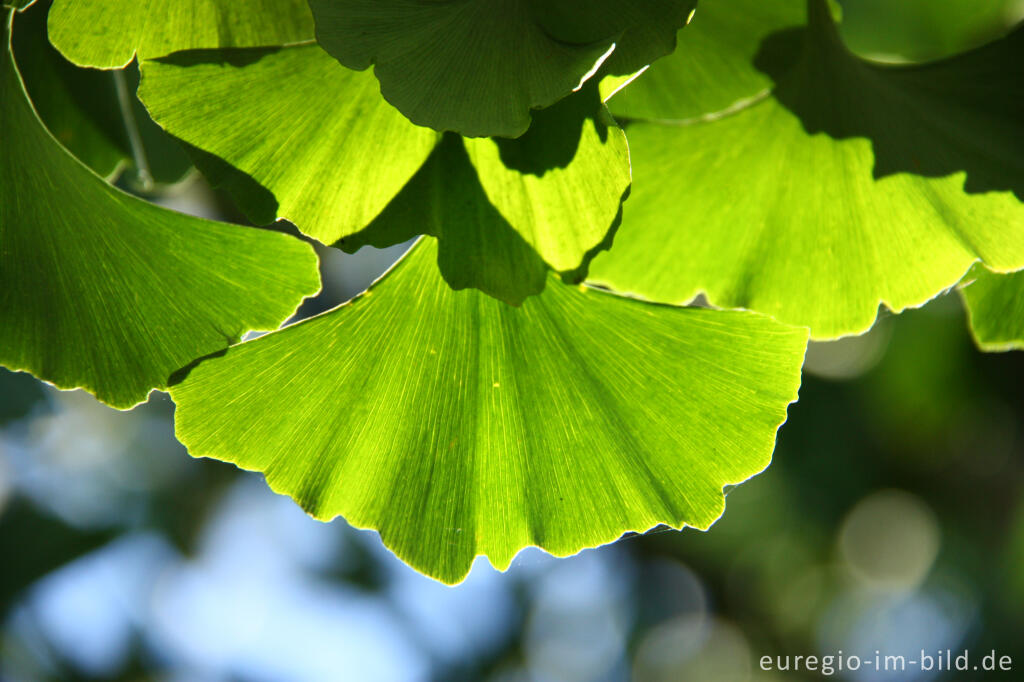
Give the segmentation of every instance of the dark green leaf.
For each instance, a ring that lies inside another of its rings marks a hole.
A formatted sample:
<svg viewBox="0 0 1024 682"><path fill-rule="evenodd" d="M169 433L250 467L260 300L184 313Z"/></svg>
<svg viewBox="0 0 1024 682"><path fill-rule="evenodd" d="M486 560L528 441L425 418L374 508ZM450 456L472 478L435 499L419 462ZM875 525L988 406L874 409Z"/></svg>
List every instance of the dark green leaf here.
<svg viewBox="0 0 1024 682"><path fill-rule="evenodd" d="M572 92L615 43L606 68L613 73L629 73L673 50L676 30L684 25L695 0L509 0L421 2L417 0L310 0L320 44L346 67L362 70L374 63L383 96L417 124L470 136L518 137L530 126L530 110L546 107Z"/></svg>

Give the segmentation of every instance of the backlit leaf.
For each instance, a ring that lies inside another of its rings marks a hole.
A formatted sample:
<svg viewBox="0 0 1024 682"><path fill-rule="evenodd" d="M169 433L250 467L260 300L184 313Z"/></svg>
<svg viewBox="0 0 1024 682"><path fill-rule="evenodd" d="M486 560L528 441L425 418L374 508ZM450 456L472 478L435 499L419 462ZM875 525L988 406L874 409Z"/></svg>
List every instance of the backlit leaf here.
<svg viewBox="0 0 1024 682"><path fill-rule="evenodd" d="M516 309L473 291L455 292L436 274L434 240L426 238L368 294L327 313L235 347L196 366L171 392L176 404L176 434L194 456L213 456L264 473L272 489L289 495L318 519L343 516L355 526L379 529L383 542L413 567L450 584L466 576L475 555L485 554L502 570L522 547L534 545L561 556L657 525L709 527L724 510L723 486L743 481L769 465L775 434L796 394L807 333L750 313L656 306L560 283L553 275L544 291Z"/></svg>
<svg viewBox="0 0 1024 682"><path fill-rule="evenodd" d="M755 67L753 61L766 37L783 30L802 26L806 20L806 0L702 0L688 27L679 33L677 49L612 97L608 104L615 116L634 119L680 122L719 112L769 92L773 84L771 77ZM602 83L603 96L608 97L619 82ZM786 50L782 49L776 59L786 60Z"/></svg>
<svg viewBox="0 0 1024 682"><path fill-rule="evenodd" d="M478 173L484 190L494 206L550 266L560 273L579 268L586 254L603 241L616 218L631 182L630 161L625 135L602 107L595 87L588 88L535 115L534 124L526 134L515 140L485 138L465 140L467 152Z"/></svg>
<svg viewBox="0 0 1024 682"><path fill-rule="evenodd" d="M49 33L51 42L69 60L79 65L100 68L120 68L128 64L137 53L143 58L153 58L182 50L230 47L258 47L283 45L313 39L313 26L306 0L55 0L49 15Z"/></svg>
<svg viewBox="0 0 1024 682"><path fill-rule="evenodd" d="M364 230L339 242L336 246L352 254L366 244L381 248L407 241L422 233L438 237L438 266L441 274L452 289L476 288L511 305L519 305L529 296L539 293L544 289L548 271L547 264L490 202L467 155L461 137L448 132L429 160L376 220Z"/></svg>
<svg viewBox="0 0 1024 682"><path fill-rule="evenodd" d="M810 326L814 338L832 338L869 329L881 302L896 311L921 304L958 281L976 259L998 272L1024 268L1024 134L1024 30L957 58L915 67L881 67L855 58L842 46L824 1L812 0L810 26L799 36L790 31L768 37L754 63L768 71L776 86L769 98L730 115L680 126L633 124L629 130L635 185L613 250L596 258L590 270L595 282L663 302L684 303L703 290L715 306L751 308L790 323ZM798 36L802 45L789 68L780 71L777 57Z"/></svg>
<svg viewBox="0 0 1024 682"><path fill-rule="evenodd" d="M304 233L329 245L359 230L372 221L422 165L439 139L436 131L414 126L381 98L373 75L344 68L314 44L271 51L243 50L185 53L142 64L143 78L139 94L156 121L174 135L230 164L241 173L222 172L201 155L196 165L232 194L243 211L257 224L269 224L281 216L293 222Z"/></svg>
<svg viewBox="0 0 1024 682"><path fill-rule="evenodd" d="M858 54L874 59L897 62L934 60L980 46L1005 33L1010 26L1024 18L1024 3L1016 0L872 0L838 0L844 9L840 29L847 45Z"/></svg>
<svg viewBox="0 0 1024 682"><path fill-rule="evenodd" d="M126 408L145 399L150 389L165 387L173 373L196 358L226 348L249 329L274 329L290 315L302 298L318 290L316 259L310 247L286 235L190 218L147 203L116 190L71 157L46 130L30 104L8 48L0 58L0 282L0 365L27 371L62 388L83 387L111 406Z"/></svg>
<svg viewBox="0 0 1024 682"><path fill-rule="evenodd" d="M1024 350L1024 271L1007 274L995 274L978 266L970 278L970 282L960 290L969 311L971 331L980 348L987 351Z"/></svg>

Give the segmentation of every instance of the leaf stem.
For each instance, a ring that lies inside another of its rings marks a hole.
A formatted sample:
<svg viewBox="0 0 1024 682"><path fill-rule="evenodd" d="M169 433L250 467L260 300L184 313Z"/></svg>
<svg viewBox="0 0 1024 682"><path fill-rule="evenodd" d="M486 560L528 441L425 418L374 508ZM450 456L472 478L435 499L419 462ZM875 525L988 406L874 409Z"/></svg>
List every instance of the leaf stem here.
<svg viewBox="0 0 1024 682"><path fill-rule="evenodd" d="M128 91L124 70L115 70L113 73L120 110L128 138L137 172L138 179L144 191L150 191L153 186L153 180L145 150L141 137L131 98Z"/></svg>

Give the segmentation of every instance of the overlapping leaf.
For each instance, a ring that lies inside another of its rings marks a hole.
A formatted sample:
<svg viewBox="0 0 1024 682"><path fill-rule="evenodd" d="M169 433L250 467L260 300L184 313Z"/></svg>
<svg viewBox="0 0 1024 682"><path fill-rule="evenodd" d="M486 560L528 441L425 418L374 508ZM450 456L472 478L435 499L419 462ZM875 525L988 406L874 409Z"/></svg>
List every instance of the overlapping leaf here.
<svg viewBox="0 0 1024 682"><path fill-rule="evenodd" d="M864 330L871 326L880 302L895 310L918 305L957 282L978 258L995 271L1011 271L1024 265L1024 137L1024 32L1020 31L976 51L949 60L916 67L884 68L855 59L841 44L824 0L812 0L808 29L774 34L765 40L755 62L776 84L771 96L736 113L679 126L635 124L629 128L635 184L613 251L595 258L590 274L596 281L655 300L682 303L703 290L716 306L752 308L791 323L810 326L815 338L831 338ZM684 36L702 31L698 14ZM789 69L779 69L785 54L793 55Z"/></svg>
<svg viewBox="0 0 1024 682"><path fill-rule="evenodd" d="M249 329L274 329L292 312L303 297L318 290L315 256L307 245L284 235L191 218L142 202L111 187L68 154L46 130L31 106L8 48L0 56L0 241L0 363L9 368L25 370L62 388L83 387L114 407L128 407L144 399L151 389L166 386L172 373L200 356L223 349Z"/></svg>
<svg viewBox="0 0 1024 682"><path fill-rule="evenodd" d="M518 550L532 544L562 556L662 523L707 528L724 510L723 485L743 481L768 465L776 430L796 394L806 333L749 313L656 306L550 281L544 292L515 309L474 291L453 292L436 273L434 240L426 238L367 295L330 312L230 349L224 356L201 362L171 393L177 405L176 433L193 455L221 458L264 473L273 489L290 495L318 519L342 515L353 525L378 529L384 543L415 568L450 584L463 579L477 553L504 569Z"/></svg>
<svg viewBox="0 0 1024 682"><path fill-rule="evenodd" d="M313 37L313 26L306 0L108 0L83 2L79 0L55 0L49 15L49 36L55 47L77 65L101 68L120 68L126 66L137 53L143 58L163 56L181 50L233 47L257 47L282 45L308 40Z"/></svg>
<svg viewBox="0 0 1024 682"><path fill-rule="evenodd" d="M972 0L839 0L843 10L841 32L846 44L857 53L873 59L897 62L919 62L946 57L984 44L1004 33L1007 27L1024 18L1024 5L1018 0L987 0L983 2Z"/></svg>
<svg viewBox="0 0 1024 682"><path fill-rule="evenodd" d="M553 269L564 272L579 268L587 253L603 242L617 216L631 182L629 153L624 134L603 108L595 84L537 114L531 130L517 140L487 139L465 139L465 145L485 192L495 207Z"/></svg>
<svg viewBox="0 0 1024 682"><path fill-rule="evenodd" d="M538 114L531 130L519 139L464 139L471 165L458 137L410 182L439 139L433 130L414 126L380 98L372 74L344 69L315 46L295 46L271 53L238 50L181 54L143 64L141 95L155 119L173 134L219 158L198 154L197 163L215 183L228 188L254 222L267 224L279 216L292 220L303 233L353 252L365 243L385 247L424 233L440 238L441 271L454 288L475 287L515 305L543 288L545 263L563 274L581 269L613 228L631 177L626 137L603 108L593 83ZM402 189L385 216L370 224Z"/></svg>
<svg viewBox="0 0 1024 682"><path fill-rule="evenodd" d="M1007 274L996 274L979 267L970 277L970 282L960 290L968 309L972 333L979 346L986 351L1024 350L1024 271Z"/></svg>
<svg viewBox="0 0 1024 682"><path fill-rule="evenodd" d="M242 173L223 172L203 156L196 157L200 168L232 194L244 212L257 224L269 224L281 216L293 222L306 234L330 245L368 225L424 163L438 140L437 132L413 125L381 98L372 74L345 69L315 45L291 47L272 52L245 50L185 53L164 60L144 62L140 96L155 120L172 134L205 151L216 155Z"/></svg>
<svg viewBox="0 0 1024 682"><path fill-rule="evenodd" d="M548 271L547 264L490 202L458 136L449 132L425 165L379 217L364 230L339 242L338 247L353 254L366 244L381 248L410 240L420 234L428 234L438 239L438 266L441 274L452 289L476 288L509 304L519 305L528 297L544 290Z"/></svg>
<svg viewBox="0 0 1024 682"><path fill-rule="evenodd" d="M152 183L171 184L181 180L193 166L179 145L156 125L133 94L138 84L138 70L134 64L123 69L103 72L73 65L51 46L47 38L46 19L51 2L43 1L32 4L31 9L17 15L13 44L23 82L36 111L49 130L72 154L99 174L111 180L116 176L141 189L150 190Z"/></svg>
<svg viewBox="0 0 1024 682"><path fill-rule="evenodd" d="M690 26L680 34L677 49L615 95L608 103L613 114L626 118L679 123L718 113L769 92L773 84L771 77L754 66L754 59L758 54L764 39L777 32L803 26L806 21L806 0L702 0ZM779 55L770 55L785 64L791 56L784 48ZM606 97L612 93L605 88L603 93Z"/></svg>
<svg viewBox="0 0 1024 682"><path fill-rule="evenodd" d="M363 71L374 63L383 96L417 124L474 137L493 136L518 137L530 126L530 110L546 107L572 92L614 44L606 68L612 74L630 73L673 50L676 30L684 25L695 0L484 0L448 0L426 3L415 0L310 0L319 43L345 66Z"/></svg>
<svg viewBox="0 0 1024 682"><path fill-rule="evenodd" d="M13 44L22 77L37 112L50 131L74 156L104 177L111 177L131 155L119 110L115 82L110 74L76 67L63 59L47 40L46 27L46 8L43 3L35 3L32 8L17 16L17 29L13 34Z"/></svg>

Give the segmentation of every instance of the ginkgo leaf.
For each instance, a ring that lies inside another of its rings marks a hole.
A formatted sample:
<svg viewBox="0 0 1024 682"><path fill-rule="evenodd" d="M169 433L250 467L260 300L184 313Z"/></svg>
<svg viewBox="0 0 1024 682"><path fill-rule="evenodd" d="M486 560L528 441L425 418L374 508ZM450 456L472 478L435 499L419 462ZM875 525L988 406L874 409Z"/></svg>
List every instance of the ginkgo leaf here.
<svg viewBox="0 0 1024 682"><path fill-rule="evenodd" d="M448 132L428 161L379 217L363 231L337 242L336 246L352 254L366 245L382 248L407 241L421 234L428 234L438 238L438 266L441 274L453 289L476 288L511 305L520 305L526 298L543 290L547 279L548 265L490 202L467 155L460 137Z"/></svg>
<svg viewBox="0 0 1024 682"><path fill-rule="evenodd" d="M315 45L289 47L273 52L250 50L184 53L157 61L144 61L139 95L155 120L173 135L223 160L241 173L219 173L204 156L196 156L197 165L216 183L228 190L248 217L258 224L268 224L280 217L290 220L304 233L328 245L363 228L373 220L423 164L439 138L435 131L413 125L380 97L376 80L369 73L347 70Z"/></svg>
<svg viewBox="0 0 1024 682"><path fill-rule="evenodd" d="M77 67L66 61L49 43L46 36L46 7L37 2L32 8L16 16L12 42L23 81L39 116L53 135L77 158L103 177L113 177L131 155L119 109L115 82L111 74Z"/></svg>
<svg viewBox="0 0 1024 682"><path fill-rule="evenodd" d="M806 0L701 0L691 22L679 35L677 49L615 94L607 103L615 117L654 121L681 122L720 112L768 93L773 84L770 76L755 67L753 62L765 38L780 31L803 26L806 21ZM612 78L602 85L602 94L606 98L621 84ZM783 44L775 58L785 62L787 49L793 45L799 50L799 39L788 45Z"/></svg>
<svg viewBox="0 0 1024 682"><path fill-rule="evenodd" d="M561 273L582 267L612 229L630 183L629 151L623 134L604 109L593 84L538 113L529 133L517 139L464 139L474 165L469 165L457 135L435 162L407 185L436 144L438 133L412 124L380 98L372 74L347 70L314 46L298 46L271 53L238 50L181 54L143 64L144 80L139 92L154 117L171 133L219 158L198 155L195 162L214 183L229 189L254 222L267 224L279 216L291 220L306 234L351 252L368 243L382 248L427 233L441 238L441 271L454 288L475 287L514 305L543 288L545 262ZM370 223L405 186L402 196L380 221Z"/></svg>
<svg viewBox="0 0 1024 682"><path fill-rule="evenodd" d="M629 73L673 50L676 30L684 25L695 0L485 0L448 0L426 3L415 0L310 0L319 43L345 66L363 71L373 64L384 97L416 124L475 137L521 135L530 126L530 110L546 107L572 92L607 56L610 73Z"/></svg>
<svg viewBox="0 0 1024 682"><path fill-rule="evenodd" d="M1024 31L952 59L915 67L882 67L857 59L842 46L824 0L811 0L809 28L802 32L803 47L787 71L777 71L778 59L754 60L769 71L776 85L770 97L730 115L680 126L633 124L629 130L635 184L614 249L595 258L590 275L597 282L656 301L686 302L703 290L713 305L756 309L787 323L810 326L813 338L832 338L868 329L881 302L896 311L921 304L958 281L976 259L1004 273L1024 266L1024 134ZM777 56L774 41L791 42L792 32L768 38L761 52Z"/></svg>
<svg viewBox="0 0 1024 682"><path fill-rule="evenodd" d="M48 16L50 42L69 60L81 66L107 69L125 67L137 53L142 58L152 58L183 50L235 47L260 47L284 45L313 39L313 23L306 0L102 0L84 2L80 0L55 0Z"/></svg>
<svg viewBox="0 0 1024 682"><path fill-rule="evenodd" d="M301 299L318 291L317 259L309 246L283 234L200 220L162 209L116 190L67 153L42 125L27 97L9 49L3 50L0 62L0 270L0 365L29 372L62 388L84 387L111 406L126 408L144 400L150 389L165 387L173 373L196 358L226 348L249 329L274 329L293 312Z"/></svg>
<svg viewBox="0 0 1024 682"><path fill-rule="evenodd" d="M1024 350L1024 271L1006 274L996 274L978 266L961 292L968 310L972 333L979 347L987 351Z"/></svg>
<svg viewBox="0 0 1024 682"><path fill-rule="evenodd" d="M598 99L596 86L589 86L538 114L528 133L515 140L462 138L450 132L429 162L373 224L337 244L350 253L366 244L381 247L406 241L418 234L429 234L440 239L438 263L442 274L454 289L474 287L515 306L543 289L548 266L572 281L582 281L593 255L608 247L621 217L621 205L631 182L628 151L623 133L610 119Z"/></svg>
<svg viewBox="0 0 1024 682"><path fill-rule="evenodd" d="M586 255L604 240L617 216L631 184L630 158L625 135L602 107L595 84L536 114L530 130L518 139L466 138L465 145L483 188L491 202L522 237L555 271L564 272L579 268Z"/></svg>
<svg viewBox="0 0 1024 682"><path fill-rule="evenodd" d="M871 58L895 62L919 62L946 57L980 46L1007 32L1007 28L1024 18L1024 5L1018 0L988 0L981 2L970 0L839 0L843 7L841 30L845 43L857 53ZM885 21L879 21L879 17L885 17Z"/></svg>
<svg viewBox="0 0 1024 682"><path fill-rule="evenodd" d="M46 18L50 2L37 2L27 11L16 15L12 40L22 80L37 113L50 132L78 159L109 180L122 179L128 184L148 191L153 183L170 184L180 181L192 168L192 164L179 145L156 125L134 95L140 77L134 63L122 70L101 71L75 66L62 57L50 44L46 36Z"/></svg>
<svg viewBox="0 0 1024 682"><path fill-rule="evenodd" d="M378 529L383 542L411 566L449 584L461 581L479 553L503 570L521 548L534 544L560 557L659 524L708 528L724 510L723 486L745 480L769 465L775 434L796 394L807 332L749 313L655 306L550 280L544 292L516 309L473 291L455 292L436 274L434 240L426 238L369 293L327 313L229 349L226 354L200 362L170 393L176 404L176 434L194 456L216 457L264 473L272 489L291 496L308 512L321 520L343 515L354 526Z"/></svg>

